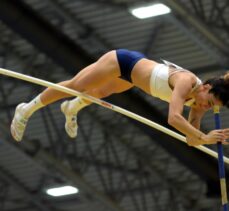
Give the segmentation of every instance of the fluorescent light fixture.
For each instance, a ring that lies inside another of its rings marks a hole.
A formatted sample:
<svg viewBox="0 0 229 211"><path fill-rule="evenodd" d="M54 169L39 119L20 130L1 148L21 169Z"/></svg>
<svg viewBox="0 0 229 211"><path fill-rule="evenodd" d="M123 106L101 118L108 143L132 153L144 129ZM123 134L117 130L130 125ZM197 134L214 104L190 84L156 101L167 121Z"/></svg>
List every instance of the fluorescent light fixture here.
<svg viewBox="0 0 229 211"><path fill-rule="evenodd" d="M165 5L160 3L159 4L155 4L147 6L131 9L131 11L132 15L133 15L138 18L141 19L149 18L150 17L157 16L169 13L171 12L171 9Z"/></svg>
<svg viewBox="0 0 229 211"><path fill-rule="evenodd" d="M74 194L78 193L80 191L76 188L71 186L63 186L61 187L51 188L47 190L46 191L47 194L51 196L57 197L59 196L63 196L67 195Z"/></svg>

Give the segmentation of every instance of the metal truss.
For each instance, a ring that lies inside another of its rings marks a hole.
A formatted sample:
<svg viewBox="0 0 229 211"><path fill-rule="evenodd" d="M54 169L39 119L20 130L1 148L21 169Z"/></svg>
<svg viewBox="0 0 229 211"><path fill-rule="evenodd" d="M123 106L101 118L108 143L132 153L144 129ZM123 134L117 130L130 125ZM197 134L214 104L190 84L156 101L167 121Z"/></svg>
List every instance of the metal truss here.
<svg viewBox="0 0 229 211"><path fill-rule="evenodd" d="M225 36L226 33L226 37L224 37L224 39L227 43L228 45L229 31L229 21L227 16L229 7L229 3L227 0L223 0L219 1L215 0L202 1L198 0L192 0L190 1L194 14L198 17L205 23L209 26L210 29L217 30L215 31L221 38L222 32ZM204 4L208 5L207 9ZM210 4L210 9L209 7Z"/></svg>
<svg viewBox="0 0 229 211"><path fill-rule="evenodd" d="M165 183L164 177L159 176L160 174L156 172L156 168L152 171L152 166L146 170L144 161L138 157L143 157L141 154L137 156L137 152L132 151L130 147L131 146L124 144L126 142L120 137L119 128L115 129L116 124L104 126L108 122L104 122L97 117L95 109L93 107L93 112L89 111L90 115L86 115L88 123L80 126L80 133L79 135L82 140L76 140L72 141L67 139L65 134L59 133L55 131L63 131L63 129L59 129L54 117L49 109L48 110L49 115L45 114L44 122L52 121L50 128L47 123L46 122L47 135L49 136L50 144L49 152L59 160L59 159L63 160L63 163L68 163L74 171L87 181L91 185L98 188L95 192L101 191L110 198L119 203L122 207L122 201L128 200L132 205L132 210L141 211L149 209L152 205L156 210L163 210L162 205L158 202L163 194L168 194L168 187L159 185L154 183L155 176L157 175L157 180L160 179L161 183ZM179 207L181 207L181 201L177 195L170 195L171 198L168 203L163 205L166 207L172 206L179 210L175 201L179 201ZM98 145L96 138L94 138L93 134L97 136L100 133L101 137ZM60 162L59 167L55 166L62 174L66 176L62 169ZM132 137L128 138L128 142L133 141L136 134L132 132ZM172 192L174 192L174 188L170 181L170 188ZM97 178L93 182L90 175L94 173L93 179ZM88 116L94 116L90 120ZM129 163L131 159L134 164ZM122 119L118 118L118 122ZM38 153L37 157L41 156ZM95 126L95 119L97 120ZM120 155L120 149L122 152ZM113 128L112 130L108 128Z"/></svg>
<svg viewBox="0 0 229 211"><path fill-rule="evenodd" d="M204 44L204 42L200 43L202 47L206 48L206 47L210 50L211 54L217 58L222 66L228 65L229 63L227 55L228 55L228 48L225 44L222 38L216 33L212 31L212 25L216 23L216 26L226 26L224 30L223 27L219 27L226 32L228 27L225 22L223 6L228 6L225 0L221 6L222 1L212 0L212 6L210 11L207 16L205 12L205 8L203 4L208 2L198 0L194 0L190 1L191 3L191 8L193 8L193 13L187 9L187 3L189 7L190 6L188 2L184 1L176 0L173 1L165 0L163 1L173 10L174 16L178 25L182 24L182 28L189 31L196 36L195 34L202 36L208 44ZM188 29L187 26L191 26L193 30ZM194 40L199 40L195 38L197 37L193 37ZM188 14L188 19L187 17Z"/></svg>
<svg viewBox="0 0 229 211"><path fill-rule="evenodd" d="M92 27L94 26L90 26L78 17L72 14L69 8L68 9L63 5L57 1L55 0L49 0L45 2L46 7L46 11L48 7L49 8L48 12L43 12L43 16L48 20L50 19L50 15L51 13L53 19L61 20L56 22L53 24L61 30L68 36L72 39L79 45L86 48L91 57L97 58L97 57L111 49L113 49L110 43L99 34L95 32L97 31ZM75 33L73 32L69 33L65 30L66 26L69 26L70 25L72 30L76 32ZM98 46L96 47L90 48L86 47L89 45ZM27 3L30 4L29 0Z"/></svg>
<svg viewBox="0 0 229 211"><path fill-rule="evenodd" d="M57 157L62 157L65 152L64 144L61 144L63 141L60 133L56 133L61 130L59 130L53 121L53 117L48 108L47 111L41 112L42 117L46 130L47 137L50 143L50 147L49 148L52 154ZM6 79L9 82L7 87L1 86L0 90L2 102L5 104L2 104L2 108L6 110L7 118L9 120L4 123L8 126L12 118L12 109L16 105L9 104L9 100L10 94L20 86L23 84L19 83L14 83L7 79ZM25 195L28 200L33 202L35 206L36 206L41 210L49 210L48 208L46 209L45 206L41 206L42 202L39 201L39 197L35 201L36 196L35 196L28 190L24 189L20 182L13 178L9 176L4 176L8 173L2 170L1 178L9 184L20 190ZM13 50L5 56L1 66L7 67L7 62L15 60L14 56L19 59L20 58L16 57L17 53ZM37 90L31 87L33 86L27 85L28 94L27 98L30 99L33 94L34 96L37 92ZM32 147L25 147L26 153L29 153L28 156L32 154L38 150L32 146ZM30 62L30 73L37 75L37 70L31 66ZM26 67L26 62L22 57L19 63L22 67ZM43 65L36 68L45 68L47 68L46 63L43 63ZM48 79L52 81L52 75L50 70ZM118 208L111 208L116 205L110 205L111 209L116 210L122 210ZM50 124L46 125L47 121L52 123L52 128L50 129L49 125ZM6 130L1 130L1 134L7 134ZM59 178L58 180L64 183L64 179ZM34 56L36 57L38 53L34 50ZM52 64L52 68L49 69L55 71L55 68ZM47 120L46 116L47 114L51 117ZM109 205L109 199L102 199L106 200L108 205ZM52 134L59 135L58 138L55 135L54 139ZM41 184L40 188L44 188L44 184ZM69 181L74 180L74 175L72 179L68 179ZM86 203L89 202L86 196ZM59 140L59 144L54 143ZM42 77L42 74L39 74L39 77ZM39 155L42 153L39 149ZM88 186L84 185L82 189ZM4 85L7 83L3 83L0 85ZM94 191L91 190L90 195ZM101 199L105 196L101 195ZM56 166L60 164L57 162ZM51 210L58 210L53 208ZM69 178L68 174L66 178ZM76 180L80 182L80 179ZM43 75L43 77L46 76L48 75ZM85 185L86 183L81 182ZM24 60L25 64L22 62ZM31 153L31 148L33 149ZM50 178L50 175L47 176ZM54 177L53 181L56 178ZM36 191L39 192L39 189ZM46 178L44 181L48 179ZM7 135L4 136L7 137ZM7 49L9 48L4 48ZM49 160L50 163L50 159Z"/></svg>
<svg viewBox="0 0 229 211"><path fill-rule="evenodd" d="M111 122L98 116L100 115L93 109L90 115L94 116L103 127L104 131L109 134L109 136L113 135L115 138L114 144L111 146L119 148L115 145L119 144L124 147L127 153L135 159L139 169L137 172L139 172L142 180L146 180L148 183L147 187L153 187L151 188L146 188L145 192L140 188L138 189L143 191L142 194L150 193L151 191L152 197L150 200L154 199L155 206L157 205L159 206L154 208L160 209L159 208L163 210L163 206L159 205L158 203L164 192L166 190L172 193L176 193L175 195L171 194L167 206L165 204L166 209L168 210L173 207L176 210L180 210L184 209L191 200L190 195L186 195L185 191L185 187L174 178L169 177L170 173L169 166L173 163L172 159L167 160L166 163L161 162L158 166L158 162L153 160L156 158L157 148L151 142L143 146L139 146L139 138L141 135L136 132L137 128L129 126L127 131L125 124L121 121L123 117L117 117L117 113L112 115L111 119L117 119L116 122ZM121 127L125 127L124 133L132 134L132 137L128 137L124 134L120 133ZM137 201L140 205L148 202L150 208L150 202L144 199ZM159 183L155 186L153 180L157 180ZM118 122L125 125L119 126L118 127ZM156 156L152 156L153 153ZM141 194L140 192L137 194ZM106 127L103 126L106 125ZM151 150L148 149L151 148Z"/></svg>
<svg viewBox="0 0 229 211"><path fill-rule="evenodd" d="M59 183L70 182L79 187L82 192L82 199L83 203L89 203L92 207L95 201L99 201L98 210L113 210L117 211L124 210L140 211L155 210L161 211L166 210L171 210L184 211L188 207L191 209L199 204L199 198L203 197L204 185L198 186L201 190L198 195L193 194L186 185L186 182L179 181L174 178L169 178L170 170L170 166L175 161L171 159L159 165L154 160L152 154L156 154L157 148L152 143L141 146L137 146L138 138L145 135L135 126L131 126L127 124L125 118L115 115L109 113L101 114L101 110L93 107L79 117L80 128L77 140L70 140L67 138L63 128L64 122L60 126L59 121L51 108L43 109L40 114L45 129L44 133L47 141L45 150L42 148L43 140L38 140L38 145L29 142L30 140L26 139L18 149L26 154L28 158L33 160L35 165L41 165L46 173L42 175L42 179L40 184L36 191L39 193L49 180ZM48 80L55 81L52 77L53 72L57 66L52 63L48 59L39 65L33 65L34 58L38 58L39 54L35 49L30 57L24 58L14 52L14 48L9 40L4 48L9 50L3 52L3 58L2 66L8 66L7 60L19 60L18 63L24 67L34 66L29 68L30 73L36 76L44 77ZM23 192L25 196L30 195L29 201L34 202L35 209L40 210L49 210L50 205L53 210L58 210L55 206L55 202L45 199L47 207L40 207L44 199L37 197L31 190L23 189L23 185L12 177L4 177L8 173L3 171L3 185L2 194L8 189L5 183L10 184ZM9 79L9 86L6 87L0 86L0 99L2 108L6 109L7 121L4 125L8 125L12 117L12 109L16 106L9 103L9 93L13 92L21 83L11 83ZM50 1L48 2L55 7L56 11L60 12L65 19L74 23L80 23L74 19L64 10L60 10L59 6L56 1ZM28 99L37 94L37 90L28 85ZM193 178L188 182L198 183L198 179ZM5 134L7 140L7 132L1 128L0 132ZM46 71L37 71L38 69L49 70L48 75ZM1 197L1 202L4 202L4 197ZM105 119L107 118L112 119L112 122ZM103 204L107 208L102 208Z"/></svg>
<svg viewBox="0 0 229 211"><path fill-rule="evenodd" d="M50 210L58 211L52 207L46 207L43 202L38 195L32 194L31 193L27 188L22 185L24 184L20 184L20 182L15 179L14 176L7 174L5 170L1 169L0 178L4 181L11 185L11 186L19 191L20 191L20 193L26 197L29 202L30 200L31 204L32 204L39 208L39 210L44 211L52 211ZM1 201L2 206L1 208L2 210L6 210L4 205L9 201L9 202L14 204L14 207L16 204L19 208L20 210L20 204L24 204L23 201L23 199L21 199L21 202L17 200L10 200L10 196L6 194L4 199L3 197ZM4 186L8 188L10 187L8 186ZM4 192L4 189L3 190Z"/></svg>
<svg viewBox="0 0 229 211"><path fill-rule="evenodd" d="M89 124L83 125L80 129L80 134L82 138L82 143L78 142L77 140L73 142L66 137L64 130L57 125L58 120L55 120L55 116L50 108L46 108L40 112L46 130L47 140L49 141L47 149L50 156L69 164L74 172L79 172L82 177L87 179L87 174L93 169L96 175L98 184L93 184L89 179L88 183L92 185L99 185L99 189L112 200L116 201L122 205L122 201L129 200L133 206L133 210L139 211L149 209L150 205L159 210L163 210L162 206L158 202L162 194L168 194L168 187L170 192L174 192L173 186L171 181L166 183L170 186L162 186L154 183L153 178L155 177L164 184L167 179L160 176L164 173L156 171L156 167L149 166L145 168L146 162L146 158L135 149L131 150L130 140L133 142L136 136L133 129L127 133L133 134L128 139L122 138L118 135L120 128L112 130L118 122L122 121L122 117L117 118L116 123L110 125L98 118L97 112L89 111L91 117ZM6 90L3 86L0 91L6 103L5 108L8 108L8 125L12 117L12 106L9 106L7 96L5 93L9 93L10 89L16 89L20 84L16 85L12 83L12 87ZM170 194L170 198L168 204L164 204L165 207L174 207L178 210L181 210L175 202L179 200L179 207L183 207L179 196ZM94 120L97 119L97 126L103 138L99 145L95 149L93 136L95 128ZM32 152L25 147L25 152L36 157L41 157L41 150L32 148ZM50 169L56 161L52 160L50 165L50 158L41 158ZM28 85L29 94L28 99L37 92ZM19 184L12 177L10 184L20 189ZM69 178L59 168L57 172L61 172L63 176ZM5 60L15 59L8 55ZM119 153L120 147L123 151L121 158ZM130 159L134 161L135 165L128 163ZM39 186L37 192L44 186L45 183ZM49 173L44 180L44 182L50 177ZM46 65L38 67L43 69ZM26 194L32 194L27 190ZM83 147L83 151L78 149ZM53 78L47 78L49 81ZM11 55L14 56L13 50Z"/></svg>

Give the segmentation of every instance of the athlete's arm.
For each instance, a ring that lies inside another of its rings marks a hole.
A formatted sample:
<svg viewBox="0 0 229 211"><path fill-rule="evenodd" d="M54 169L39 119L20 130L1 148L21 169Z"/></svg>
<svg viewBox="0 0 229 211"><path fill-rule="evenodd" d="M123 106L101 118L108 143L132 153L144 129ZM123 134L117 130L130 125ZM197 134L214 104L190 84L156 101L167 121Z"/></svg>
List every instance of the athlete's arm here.
<svg viewBox="0 0 229 211"><path fill-rule="evenodd" d="M205 110L196 109L195 107L191 107L189 114L188 121L192 126L199 130L200 128L201 120L205 112ZM202 143L202 141L198 139L193 139L192 137L188 136L186 138L188 144L191 145L198 145Z"/></svg>
<svg viewBox="0 0 229 211"><path fill-rule="evenodd" d="M193 79L195 84L195 78L193 77L189 74L182 74L182 76L177 76L176 81L174 84L174 87L169 108L168 123L187 136L189 140L193 140L192 141L187 143L192 146L204 144L214 144L218 142L216 141L223 141L224 139L224 135L222 131L223 130L216 130L212 131L208 134L207 135L199 130L199 126L198 128L196 128L191 124L182 116L183 110L184 105L186 98L192 89L193 81ZM196 120L196 124L200 124L197 122L199 122L202 117L201 115L201 118L199 116L199 120Z"/></svg>

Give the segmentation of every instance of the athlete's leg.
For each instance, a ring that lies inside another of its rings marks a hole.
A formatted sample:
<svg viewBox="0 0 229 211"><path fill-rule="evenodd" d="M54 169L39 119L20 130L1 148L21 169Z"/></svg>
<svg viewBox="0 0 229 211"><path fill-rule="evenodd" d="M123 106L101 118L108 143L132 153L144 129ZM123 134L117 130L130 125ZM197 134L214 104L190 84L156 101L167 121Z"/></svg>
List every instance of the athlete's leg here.
<svg viewBox="0 0 229 211"><path fill-rule="evenodd" d="M98 61L88 66L78 73L75 77L70 80L59 83L66 87L76 90L80 92L88 92L104 85L107 81L111 81L111 80L120 76L119 64L118 63L115 51L111 51L101 57ZM47 88L47 89L29 103L23 103L18 105L16 109L14 117L12 121L11 128L11 132L16 141L20 141L21 140L28 120L31 115L37 110L45 106L58 100L69 96L69 95L51 88Z"/></svg>
<svg viewBox="0 0 229 211"><path fill-rule="evenodd" d="M61 109L64 114L66 119L65 128L66 131L69 136L73 138L77 136L77 131L78 127L77 120L77 115L80 110L85 107L92 103L90 102L85 102L82 98L78 97L70 101L66 101L62 103L61 108ZM103 98L109 96L114 93L118 93L123 92L133 87L134 86L130 83L121 79L117 78L115 78L98 88L88 91L87 94L97 98Z"/></svg>
<svg viewBox="0 0 229 211"><path fill-rule="evenodd" d="M80 92L89 92L89 91L97 88L102 86L109 81L120 76L119 64L118 63L115 50L110 52L102 56L97 62L90 65L82 70L74 77L70 80L62 82L59 84L66 87L76 90ZM69 95L53 89L51 88L47 88L41 95L41 100L44 105L47 105L65 97L69 97Z"/></svg>
<svg viewBox="0 0 229 211"><path fill-rule="evenodd" d="M109 96L115 93L120 93L125 91L133 87L133 86L134 85L129 82L119 78L115 78L111 80L110 80L100 87L90 90L84 93L97 98L104 98ZM68 102L68 113L73 115L77 113L83 108L91 104L93 102L90 102L80 97L77 97L70 101L65 101L63 104L66 102Z"/></svg>

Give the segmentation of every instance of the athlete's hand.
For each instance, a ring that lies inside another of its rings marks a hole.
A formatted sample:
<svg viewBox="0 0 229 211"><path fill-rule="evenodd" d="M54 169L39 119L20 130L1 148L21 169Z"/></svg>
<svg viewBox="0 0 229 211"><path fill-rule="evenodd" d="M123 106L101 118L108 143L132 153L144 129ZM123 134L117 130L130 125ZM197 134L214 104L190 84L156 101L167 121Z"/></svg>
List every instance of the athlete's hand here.
<svg viewBox="0 0 229 211"><path fill-rule="evenodd" d="M216 144L217 142L221 142L223 144L227 144L226 140L228 136L226 135L229 135L229 130L227 129L221 129L219 130L214 130L210 131L207 135L203 135L201 138L204 142L204 144Z"/></svg>
<svg viewBox="0 0 229 211"><path fill-rule="evenodd" d="M223 129L223 132L227 140L228 138L229 140L229 128L225 128L227 129Z"/></svg>

